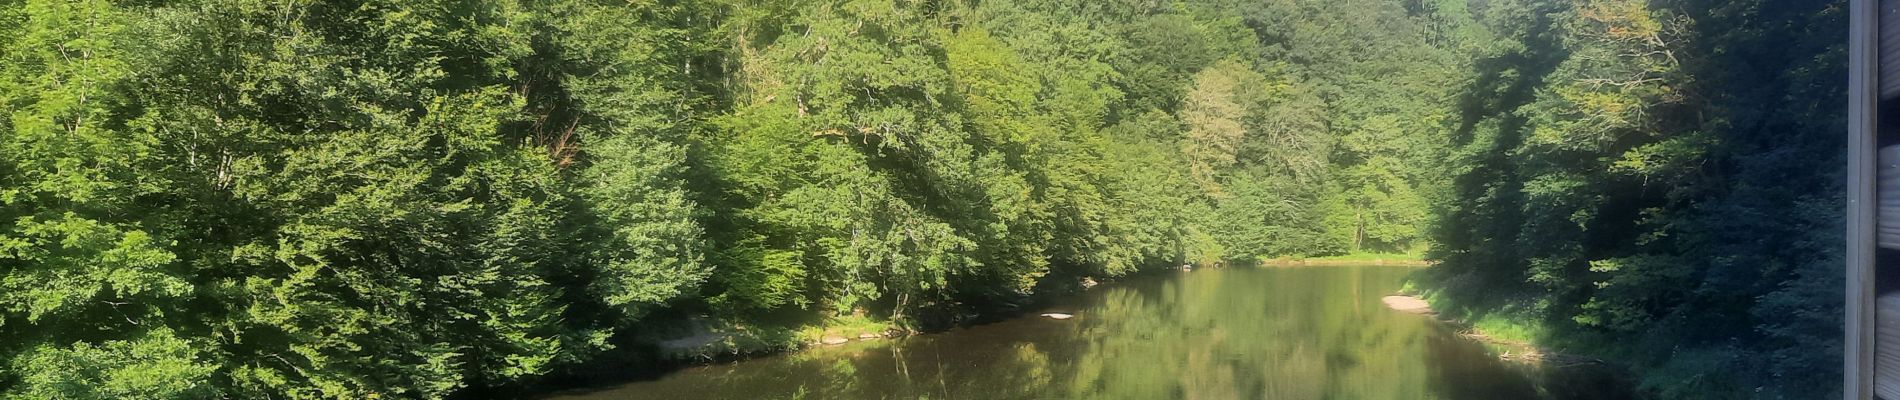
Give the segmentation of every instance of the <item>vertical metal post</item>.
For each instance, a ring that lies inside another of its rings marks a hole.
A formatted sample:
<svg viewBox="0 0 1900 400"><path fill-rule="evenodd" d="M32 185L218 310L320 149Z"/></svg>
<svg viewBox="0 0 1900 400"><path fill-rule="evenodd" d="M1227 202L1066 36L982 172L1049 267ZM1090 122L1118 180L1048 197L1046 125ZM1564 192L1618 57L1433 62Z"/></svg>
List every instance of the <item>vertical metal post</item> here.
<svg viewBox="0 0 1900 400"><path fill-rule="evenodd" d="M1846 232L1846 294L1844 395L1849 400L1872 399L1874 335L1873 301L1875 293L1875 196L1877 108L1877 77L1878 0L1850 0L1848 112L1848 144Z"/></svg>

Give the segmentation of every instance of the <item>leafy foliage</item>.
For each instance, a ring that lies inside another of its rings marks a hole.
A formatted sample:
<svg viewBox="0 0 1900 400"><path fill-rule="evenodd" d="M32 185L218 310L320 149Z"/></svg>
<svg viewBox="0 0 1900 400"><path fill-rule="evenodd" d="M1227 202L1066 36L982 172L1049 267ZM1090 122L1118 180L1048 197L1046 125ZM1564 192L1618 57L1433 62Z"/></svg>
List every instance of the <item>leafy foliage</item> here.
<svg viewBox="0 0 1900 400"><path fill-rule="evenodd" d="M1492 2L1480 13L1499 44L1485 47L1477 63L1479 78L1466 88L1463 128L1454 133L1458 168L1451 196L1441 206L1434 252L1443 262L1437 278L1447 297L1480 313L1501 312L1548 325L1546 341L1591 348L1629 360L1645 374L1644 385L1666 398L1822 398L1839 396L1841 241L1841 110L1843 43L1838 40L1844 9L1839 2L1748 1L1744 2L1581 0Z"/></svg>
<svg viewBox="0 0 1900 400"><path fill-rule="evenodd" d="M1446 293L1560 322L1575 331L1647 337L1642 346L1689 343L1700 358L1652 362L1664 376L1686 376L1733 352L1776 377L1723 376L1720 383L1767 381L1772 395L1805 393L1837 371L1806 368L1839 346L1829 333L1834 258L1836 174L1838 112L1811 100L1837 95L1839 7L1774 2L1494 1L948 1L831 0L670 2L389 0L339 2L0 0L0 338L0 396L15 398L432 398L526 385L640 352L655 333L708 318L769 333L839 317L912 327L938 327L1021 306L1033 296L1163 267L1252 263L1263 258L1434 250Z"/></svg>

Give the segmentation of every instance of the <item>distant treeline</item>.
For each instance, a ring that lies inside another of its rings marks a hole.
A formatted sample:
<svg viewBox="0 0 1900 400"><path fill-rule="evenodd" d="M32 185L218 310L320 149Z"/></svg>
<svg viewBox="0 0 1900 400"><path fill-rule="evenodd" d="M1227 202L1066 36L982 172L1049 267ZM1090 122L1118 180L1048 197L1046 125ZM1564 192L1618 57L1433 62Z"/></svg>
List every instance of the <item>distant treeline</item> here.
<svg viewBox="0 0 1900 400"><path fill-rule="evenodd" d="M694 314L744 327L864 314L905 326L943 326L1092 279L1189 264L1247 264L1263 258L1434 251L1445 296L1480 311L1549 319L1574 332L1643 337L1631 346L1683 345L1643 356L1702 385L1678 398L1745 389L1756 396L1814 394L1838 374L1838 338L1841 3L1595 0L1160 1L1144 0L904 1L253 1L0 0L0 355L0 398L435 398L575 372L611 354L637 351L640 333Z"/></svg>

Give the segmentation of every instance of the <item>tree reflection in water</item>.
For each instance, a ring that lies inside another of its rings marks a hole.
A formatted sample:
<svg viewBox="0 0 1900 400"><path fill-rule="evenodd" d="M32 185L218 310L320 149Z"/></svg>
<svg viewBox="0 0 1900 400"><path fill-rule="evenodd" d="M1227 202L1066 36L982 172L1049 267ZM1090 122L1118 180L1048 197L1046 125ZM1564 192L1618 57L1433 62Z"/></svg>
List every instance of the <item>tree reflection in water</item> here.
<svg viewBox="0 0 1900 400"><path fill-rule="evenodd" d="M658 379L570 395L574 398L795 398L862 399L902 398L975 399L1023 398L1346 399L1603 399L1628 398L1627 386L1604 371L1581 368L1545 368L1500 362L1483 347L1426 318L1387 310L1377 299L1396 290L1412 268L1367 266L1260 269L1236 268L1142 277L1103 287L1050 306L1052 310L1073 311L1077 318L1059 322L1032 316L901 340L863 342L741 362L689 368Z"/></svg>

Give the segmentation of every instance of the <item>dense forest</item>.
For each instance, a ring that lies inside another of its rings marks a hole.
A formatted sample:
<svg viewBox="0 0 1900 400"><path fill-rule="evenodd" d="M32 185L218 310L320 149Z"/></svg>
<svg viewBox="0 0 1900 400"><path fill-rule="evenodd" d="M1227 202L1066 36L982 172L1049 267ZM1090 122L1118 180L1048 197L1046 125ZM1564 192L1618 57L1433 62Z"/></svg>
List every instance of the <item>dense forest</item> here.
<svg viewBox="0 0 1900 400"><path fill-rule="evenodd" d="M1494 314L1537 323L1541 340L1626 360L1644 374L1644 385L1664 398L1840 398L1845 140L1845 3L1841 2L1682 1L1494 4L1489 25L1504 41L1478 59L1470 85L1458 100L1462 118L1446 139L1455 147L1449 160L1450 192L1439 206L1433 237L1436 281L1446 297L1477 315Z"/></svg>
<svg viewBox="0 0 1900 400"><path fill-rule="evenodd" d="M784 348L800 329L852 320L929 330L1008 312L1042 295L1148 270L1354 253L1422 253L1438 262L1416 283L1453 316L1536 325L1540 341L1627 362L1661 398L1823 398L1839 391L1845 6L1842 0L1189 0L488 1L0 0L0 339L0 398L432 398L535 385L652 357L653 342L689 326Z"/></svg>

